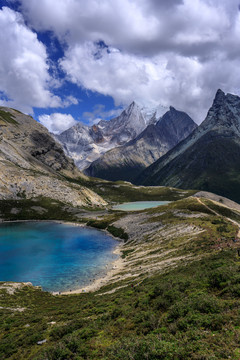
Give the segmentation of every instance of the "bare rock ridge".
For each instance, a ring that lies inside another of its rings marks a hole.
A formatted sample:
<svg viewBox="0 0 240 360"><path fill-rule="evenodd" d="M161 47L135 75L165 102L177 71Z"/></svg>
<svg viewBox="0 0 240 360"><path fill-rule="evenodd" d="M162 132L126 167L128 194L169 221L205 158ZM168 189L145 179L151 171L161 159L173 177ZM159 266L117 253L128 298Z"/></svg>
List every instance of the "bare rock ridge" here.
<svg viewBox="0 0 240 360"><path fill-rule="evenodd" d="M46 128L37 122L31 117L9 108L0 107L0 162L1 166L0 189L0 199L11 199L32 198L41 196L47 197L77 206L106 205L105 201L95 193L88 189L79 185L68 182L65 177L79 178L85 177L77 168L72 160L66 156L60 144L56 142Z"/></svg>
<svg viewBox="0 0 240 360"><path fill-rule="evenodd" d="M173 149L142 172L136 182L137 184L159 185L172 186L185 189L189 188L209 191L229 198L240 203L240 181L239 177L240 169L240 97L230 94L225 94L222 90L218 90L214 100L212 106L209 110L206 118L200 126L182 142Z"/></svg>
<svg viewBox="0 0 240 360"><path fill-rule="evenodd" d="M120 115L108 121L102 120L97 124L90 127L80 123L63 132L59 135L56 135L57 140L63 145L67 154L73 158L76 164L81 170L87 167L95 160L109 150L123 145L135 138L145 129L148 124L152 123L156 123L159 119L168 109L162 106L159 106L153 109L142 108L133 101Z"/></svg>
<svg viewBox="0 0 240 360"><path fill-rule="evenodd" d="M185 113L170 107L170 110L168 111L158 120L156 124L150 124L134 139L122 146L111 150L107 152L98 159L93 162L84 172L88 175L110 180L122 180L133 181L143 169L147 167L166 153L181 141L187 137L197 126L191 118Z"/></svg>

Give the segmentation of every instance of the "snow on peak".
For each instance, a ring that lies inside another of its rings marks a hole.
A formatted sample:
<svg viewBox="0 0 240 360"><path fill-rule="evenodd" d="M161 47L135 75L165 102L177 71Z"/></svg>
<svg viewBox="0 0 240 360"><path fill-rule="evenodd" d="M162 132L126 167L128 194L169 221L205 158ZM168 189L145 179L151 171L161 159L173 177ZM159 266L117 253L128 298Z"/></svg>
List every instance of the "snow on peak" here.
<svg viewBox="0 0 240 360"><path fill-rule="evenodd" d="M169 109L169 107L168 107L160 104L155 107L142 107L141 110L142 113L147 125L151 123L156 123Z"/></svg>

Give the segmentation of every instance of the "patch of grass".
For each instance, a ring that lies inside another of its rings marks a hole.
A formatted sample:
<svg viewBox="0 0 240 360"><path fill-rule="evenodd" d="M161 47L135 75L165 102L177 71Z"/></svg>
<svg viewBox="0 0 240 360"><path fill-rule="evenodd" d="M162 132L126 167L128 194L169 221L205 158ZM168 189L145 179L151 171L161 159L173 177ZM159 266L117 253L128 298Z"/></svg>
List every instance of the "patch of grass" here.
<svg viewBox="0 0 240 360"><path fill-rule="evenodd" d="M122 253L122 258L125 258L135 250L133 249L129 249L127 250L123 250Z"/></svg>
<svg viewBox="0 0 240 360"><path fill-rule="evenodd" d="M109 202L118 203L136 201L149 201L153 200L160 201L173 201L187 197L196 193L196 190L182 190L173 188L165 187L145 187L132 185L131 183L122 181L113 182L89 177L88 179L81 179L83 178L75 179L67 178L68 181L80 184L89 188L95 192Z"/></svg>
<svg viewBox="0 0 240 360"><path fill-rule="evenodd" d="M107 228L108 232L109 232L114 236L122 239L126 241L127 241L129 237L128 236L128 235L122 228L116 227L112 225L109 225Z"/></svg>
<svg viewBox="0 0 240 360"><path fill-rule="evenodd" d="M87 226L93 227L99 229L105 229L115 237L121 238L122 239L126 241L128 240L128 234L121 228L113 226L115 225L110 225L110 222L114 220L113 219L109 220L104 219L102 220L95 220L92 219L87 222Z"/></svg>
<svg viewBox="0 0 240 360"><path fill-rule="evenodd" d="M64 204L56 200L53 200L49 198L41 197L36 198L32 199L26 199L24 197L20 200L0 200L0 211L1 217L8 221L23 220L55 220L76 221L80 221L75 215L76 209L72 208L73 209L69 208ZM43 209L43 211L39 211L35 210L39 207Z"/></svg>
<svg viewBox="0 0 240 360"><path fill-rule="evenodd" d="M6 122L11 124L18 125L18 122L14 119L12 114L8 112L1 110L0 111L0 118Z"/></svg>
<svg viewBox="0 0 240 360"><path fill-rule="evenodd" d="M93 227L99 229L106 229L108 226L109 222L102 220L103 221L99 220L94 220L92 219L87 222L87 226Z"/></svg>

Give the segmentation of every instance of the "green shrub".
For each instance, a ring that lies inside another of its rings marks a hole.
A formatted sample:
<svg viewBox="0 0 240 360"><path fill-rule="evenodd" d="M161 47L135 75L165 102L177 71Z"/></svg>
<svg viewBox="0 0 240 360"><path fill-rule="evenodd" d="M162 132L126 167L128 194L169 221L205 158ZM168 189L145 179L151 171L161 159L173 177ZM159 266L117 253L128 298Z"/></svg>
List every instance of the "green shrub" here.
<svg viewBox="0 0 240 360"><path fill-rule="evenodd" d="M183 353L183 349L179 346L177 342L170 342L161 340L158 336L149 336L144 338L135 338L123 339L115 344L107 351L107 355L106 359L111 360L151 360L158 360L165 359L163 360L183 359L187 359Z"/></svg>
<svg viewBox="0 0 240 360"><path fill-rule="evenodd" d="M227 284L225 283L231 279L233 274L231 273L229 268L223 267L220 268L215 270L210 271L208 275L208 282L210 287L213 288L221 289L222 288Z"/></svg>
<svg viewBox="0 0 240 360"><path fill-rule="evenodd" d="M108 225L108 222L104 221L93 220L89 220L87 223L87 226L93 227L99 229L106 229Z"/></svg>
<svg viewBox="0 0 240 360"><path fill-rule="evenodd" d="M109 225L107 228L108 231L114 236L122 239L126 241L128 240L128 234L124 232L125 231L121 228L116 227L112 225Z"/></svg>
<svg viewBox="0 0 240 360"><path fill-rule="evenodd" d="M57 344L53 346L49 346L44 352L44 357L40 357L39 360L69 360L73 359L73 355L71 351L68 349L66 347L63 343L57 343Z"/></svg>

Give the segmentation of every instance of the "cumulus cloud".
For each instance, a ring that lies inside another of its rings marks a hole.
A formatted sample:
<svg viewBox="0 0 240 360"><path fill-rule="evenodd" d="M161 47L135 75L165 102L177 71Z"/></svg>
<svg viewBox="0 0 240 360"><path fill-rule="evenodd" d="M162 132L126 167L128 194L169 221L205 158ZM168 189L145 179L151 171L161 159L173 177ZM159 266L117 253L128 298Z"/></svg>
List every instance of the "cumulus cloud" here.
<svg viewBox="0 0 240 360"><path fill-rule="evenodd" d="M39 116L39 122L43 125L51 132L55 134L58 134L71 127L77 123L77 121L69 114L56 113L52 113L51 115L44 114L44 115Z"/></svg>
<svg viewBox="0 0 240 360"><path fill-rule="evenodd" d="M16 107L25 112L32 113L32 106L41 107L56 107L60 105L61 101L59 97L53 95L49 89L51 81L48 71L47 56L46 50L43 44L38 41L36 34L25 25L22 15L4 6L0 12L0 46L1 50L0 63L0 105Z"/></svg>
<svg viewBox="0 0 240 360"><path fill-rule="evenodd" d="M59 64L69 80L81 87L107 95L112 96L117 104L127 104L134 100L144 105L155 105L159 103L175 106L190 113L198 122L203 119L216 91L220 87L225 91L239 93L240 74L239 69L240 14L238 0L126 0L41 0L21 0L21 10L30 27L38 31L51 30L64 46L65 53Z"/></svg>
<svg viewBox="0 0 240 360"><path fill-rule="evenodd" d="M93 111L91 112L84 112L83 115L84 120L90 125L96 124L101 120L103 119L104 120L118 116L123 110L123 108L119 108L106 111L105 106L106 105L101 104L97 104L93 107Z"/></svg>
<svg viewBox="0 0 240 360"><path fill-rule="evenodd" d="M172 51L188 55L191 53L196 56L202 56L204 50L214 52L216 48L221 46L222 40L230 34L238 21L238 0L232 0L182 0L167 0L163 1L151 0L104 0L100 1L96 0L51 0L37 1L21 0L23 12L33 27L39 30L52 30L61 40L65 40L69 46L88 41L95 41L102 40L109 45L128 52L152 56L164 51ZM239 39L235 37L235 43Z"/></svg>

